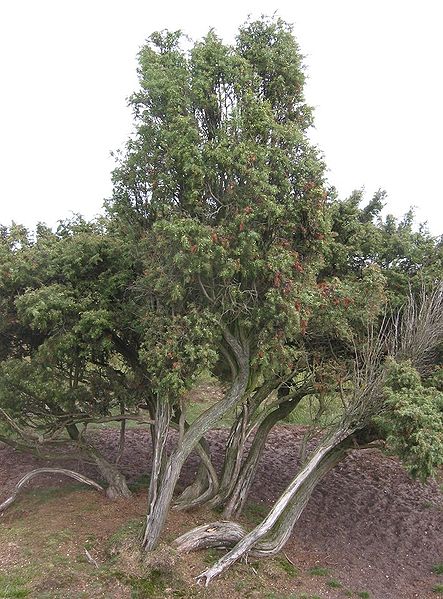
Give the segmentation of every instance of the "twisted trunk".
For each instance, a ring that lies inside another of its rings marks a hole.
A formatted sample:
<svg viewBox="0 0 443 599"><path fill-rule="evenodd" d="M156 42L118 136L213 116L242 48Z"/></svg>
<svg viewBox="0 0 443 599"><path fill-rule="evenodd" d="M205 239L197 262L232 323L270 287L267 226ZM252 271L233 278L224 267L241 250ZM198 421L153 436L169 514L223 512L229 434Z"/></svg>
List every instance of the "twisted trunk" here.
<svg viewBox="0 0 443 599"><path fill-rule="evenodd" d="M89 446L84 449L93 458L96 465L101 474L107 483L106 494L108 498L114 500L124 498L130 498L132 494L127 485L126 479L116 466L104 458L94 447Z"/></svg>
<svg viewBox="0 0 443 599"><path fill-rule="evenodd" d="M202 495L206 493L210 485L210 479L207 468L204 463L200 461L194 481L184 489L175 501L174 508L178 510L184 510L192 507L193 503L199 499Z"/></svg>
<svg viewBox="0 0 443 599"><path fill-rule="evenodd" d="M292 412L307 393L307 390L302 390L292 398L279 405L275 410L268 414L257 429L255 436L247 457L234 483L223 513L224 518L229 519L240 514L243 509L256 474L259 462L264 450L268 436L273 427Z"/></svg>
<svg viewBox="0 0 443 599"><path fill-rule="evenodd" d="M276 502L265 519L254 529L246 535L224 556L210 568L202 573L197 579L207 584L243 556L248 554L260 556L268 556L280 551L290 535L293 527L307 503L315 487L328 471L337 464L344 455L351 441L351 431L346 428L336 430L321 441L319 445L305 465Z"/></svg>
<svg viewBox="0 0 443 599"><path fill-rule="evenodd" d="M156 415L155 424L151 426L153 442L153 455L148 497L149 504L146 525L146 530L150 530L152 535L156 537L159 536L163 526L162 522L156 519L157 507L162 490L163 478L167 457L166 452L166 443L171 417L169 402L161 401L158 397L156 408Z"/></svg>
<svg viewBox="0 0 443 599"><path fill-rule="evenodd" d="M186 488L176 500L174 504L174 509L181 510L192 509L207 502L218 490L219 486L218 476L211 461L209 444L203 437L197 446L197 450L200 457L200 462L194 482Z"/></svg>
<svg viewBox="0 0 443 599"><path fill-rule="evenodd" d="M156 482L156 494L150 501L142 545L145 550L151 551L157 546L160 534L164 526L177 481L184 463L202 437L213 425L219 418L218 414L214 414L214 410L210 408L195 421L185 434L181 445L174 450L166 461L164 468ZM234 383L225 400L227 406L226 411L240 399L244 392L248 379L240 376Z"/></svg>
<svg viewBox="0 0 443 599"><path fill-rule="evenodd" d="M294 496L270 533L253 547L248 554L255 557L266 557L278 553L283 547L291 535L294 526L301 514L318 482L346 456L349 445L349 438L334 449L321 461L316 469L306 480ZM210 548L226 548L233 547L240 541L246 537L247 533L244 528L234 521L220 521L200 526L182 535L174 541L174 545L180 552L188 552Z"/></svg>
<svg viewBox="0 0 443 599"><path fill-rule="evenodd" d="M261 405L269 396L279 383L275 380L271 379L255 390L254 394L243 404L242 409L232 426L230 432L226 445L225 453L219 490L209 503L210 507L218 507L224 504L230 496L232 492L240 473L245 449L245 442L253 430L257 423L259 417L257 413Z"/></svg>
<svg viewBox="0 0 443 599"><path fill-rule="evenodd" d="M78 429L76 425L69 425L66 428L70 438L77 442L82 451L91 458L97 467L101 475L107 484L106 494L110 499L129 498L132 494L127 485L125 476L119 470L117 466L106 459L91 443L81 439Z"/></svg>
<svg viewBox="0 0 443 599"><path fill-rule="evenodd" d="M184 462L200 441L206 432L212 428L219 420L223 416L238 403L243 396L247 387L249 376L249 350L228 331L224 329L223 333L238 366L231 388L223 400L210 407L193 422L179 440L177 447L167 459L156 486L157 491L155 496L150 502L142 544L143 548L148 551L154 550L159 541L160 533L164 526L172 499L174 490Z"/></svg>
<svg viewBox="0 0 443 599"><path fill-rule="evenodd" d="M248 421L248 410L247 405L243 404L240 415L236 419L231 428L229 436L226 444L225 455L222 472L219 491L211 500L208 504L212 507L216 507L223 504L226 499L230 494L240 471L244 450L244 446Z"/></svg>

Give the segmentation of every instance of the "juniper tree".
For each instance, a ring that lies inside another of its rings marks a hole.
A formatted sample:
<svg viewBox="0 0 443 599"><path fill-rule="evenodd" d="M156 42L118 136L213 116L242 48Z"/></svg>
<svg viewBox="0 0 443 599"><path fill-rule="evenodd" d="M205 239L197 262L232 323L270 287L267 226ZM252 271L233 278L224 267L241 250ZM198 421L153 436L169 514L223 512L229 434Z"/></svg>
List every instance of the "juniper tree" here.
<svg viewBox="0 0 443 599"><path fill-rule="evenodd" d="M114 420L122 422L119 454L123 451L125 418L137 417L138 403L146 401L146 389L136 356L137 334L129 325L134 310L128 298L123 299L136 270L136 259L121 241L106 234L105 228L98 223L87 223L80 219L60 224L56 234L40 224L34 237L21 227L3 228L0 248L1 276L0 290L2 321L0 352L0 419L5 433L1 439L20 449L34 452L44 457L62 457L56 451L66 431L79 452L96 465L108 484L108 496L130 496L126 483L117 466L105 458L84 434L89 423Z"/></svg>
<svg viewBox="0 0 443 599"><path fill-rule="evenodd" d="M328 427L289 485L273 505L268 515L251 532L245 532L237 523L217 522L199 527L175 540L179 549L189 551L204 547L231 547L233 548L197 578L207 584L237 560L245 555L268 556L280 551L286 542L317 484L334 467L352 450L374 447L374 441L384 439L389 449L401 457L411 474L425 480L436 473L443 462L443 447L441 440L443 425L443 395L441 389L441 366L434 366L436 354L443 341L443 289L441 283L431 292L422 294L418 301L411 295L402 313L386 321L380 329L368 337L365 347L356 351L355 373L352 382L343 395L343 408L337 421Z"/></svg>
<svg viewBox="0 0 443 599"><path fill-rule="evenodd" d="M313 114L303 95L305 76L300 52L289 25L278 19L263 19L242 25L233 45L224 44L213 31L193 45L179 32L154 33L139 53L139 89L130 99L136 127L113 175L114 192L107 204L109 218L94 224L80 222L63 226L55 234L40 226L35 243L21 228L3 232L1 249L1 309L3 313L0 378L3 421L18 432L33 431L32 442L49 439L63 426L76 441L84 442L79 430L91 421L117 419L124 423L129 418L140 419L140 405L148 410L154 446L144 547L151 550L157 545L183 463L196 449L202 461L195 480L175 501L176 507L187 508L205 504L223 506L225 518L238 514L245 502L270 429L308 398L314 407L314 430L331 405L341 404L328 421L316 447L266 520L248 535L233 522L215 530L196 530L177 543L183 548L241 543L203 577L209 580L245 552L269 556L282 548L317 482L353 447L383 436L410 466L411 472L427 477L441 460L440 445L423 442L422 431L432 422L438 439L440 420L439 373L427 371L429 351L439 342L442 246L422 229L414 233L411 212L400 222L379 217L385 196L378 192L366 207L360 208L361 193L340 202L326 185L321 155L308 139ZM222 398L189 424L185 394L205 368L221 378L227 390ZM387 335L382 318L387 300L395 310L404 302L409 288L416 291L425 282L438 290L418 307L411 298L406 328L394 319ZM220 478L215 470L203 435L234 411ZM87 448L112 484L114 474L91 447ZM168 455L165 438L171 427L178 431L176 445Z"/></svg>
<svg viewBox="0 0 443 599"><path fill-rule="evenodd" d="M228 514L242 508L269 430L304 398L315 393L329 375L323 363L331 356L329 338L337 338L337 353L349 354L351 331L363 331L366 321L377 318L384 300L383 279L377 267L368 267L353 280L318 277L324 267L324 252L331 240L330 198L324 179L324 164L318 151L307 136L313 115L303 96L305 77L301 56L290 26L279 20L264 19L243 25L233 45L224 44L213 31L187 50L180 32L154 33L139 53L139 89L130 99L137 127L114 173L114 196L107 206L117 228L139 239L146 266L135 287L140 298L145 297L145 360L155 375L154 461L144 545L148 550L156 547L182 465L190 453L221 417L237 407L237 415L230 432L220 481L204 459L196 480L176 501L179 508L207 503L225 505ZM211 407L189 426L186 422L186 406L179 397L192 381L191 347L184 352L183 335L199 338L200 364L223 376L228 389L222 400ZM173 420L180 428L179 443L168 457L162 441ZM242 469L246 438L255 433L255 440Z"/></svg>

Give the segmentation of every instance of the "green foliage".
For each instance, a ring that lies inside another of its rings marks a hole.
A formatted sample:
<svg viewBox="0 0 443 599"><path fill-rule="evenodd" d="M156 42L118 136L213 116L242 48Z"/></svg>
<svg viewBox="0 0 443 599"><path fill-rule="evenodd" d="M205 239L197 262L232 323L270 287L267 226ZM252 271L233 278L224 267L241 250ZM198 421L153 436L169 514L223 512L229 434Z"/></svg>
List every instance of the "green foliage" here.
<svg viewBox="0 0 443 599"><path fill-rule="evenodd" d="M386 396L386 411L376 421L386 439L389 448L401 458L412 475L424 480L433 475L443 462L443 393L438 389L432 386L424 386L419 374L408 362L400 363L390 362L385 390Z"/></svg>
<svg viewBox="0 0 443 599"><path fill-rule="evenodd" d="M439 391L443 393L443 368L440 364L440 366L436 366L426 378L422 383L427 387L433 387Z"/></svg>
<svg viewBox="0 0 443 599"><path fill-rule="evenodd" d="M31 429L34 442L52 439L65 429L75 438L79 425L146 407L155 420L157 408L177 423L184 410L183 398L205 370L230 383L244 365L232 347L242 348L249 376L246 392L236 401L251 408L246 429L269 405L271 391L279 401L304 384L313 409L309 411L310 424L328 426L342 414L348 395L352 397L356 352L367 340L369 327L378 327L387 302L395 312L409 294L442 278L443 240L432 238L423 226L415 230L412 211L401 220L380 217L386 194L379 192L363 207L360 191L343 201L326 185L323 158L308 136L313 114L304 97L305 76L301 55L290 26L279 19L261 19L243 24L233 44L224 44L213 31L191 46L180 32L153 33L139 53L139 88L130 98L136 129L117 161L112 199L107 202L107 217L88 224L80 216L62 223L54 233L41 224L33 237L21 226L0 229L0 404L3 422L17 433L17 425ZM392 450L399 454L413 475L426 479L441 464L443 455L442 374L437 368L422 378L408 363L391 364L386 378L384 412L373 422ZM266 384L268 393L256 410L252 400ZM326 576L328 571L319 567L310 573ZM228 416L213 409L214 418Z"/></svg>
<svg viewBox="0 0 443 599"><path fill-rule="evenodd" d="M331 208L332 230L332 239L326 250L325 274L343 277L357 277L369 264L377 264L387 281L387 297L391 305L395 308L402 306L410 288L417 292L423 284L430 286L440 279L443 268L443 249L442 238L435 238L430 235L425 225L416 226L414 222L414 214L411 209L400 221L389 215L383 221L381 211L386 202L386 193L379 190L365 207L361 207L363 196L362 191L356 191L347 200L339 200L332 194Z"/></svg>
<svg viewBox="0 0 443 599"><path fill-rule="evenodd" d="M362 211L355 202L349 204L357 241L350 249L346 247L346 212L325 185L323 160L307 136L313 115L303 96L305 77L301 56L291 28L280 19L263 19L242 25L234 45L225 45L213 31L189 48L180 32L154 33L139 53L139 90L130 98L136 128L113 174L114 194L107 207L114 229L136 240L145 265L134 286L146 308L140 316L145 335L140 353L155 393L174 401L195 379L192 373L199 365L225 377L231 366L226 359L224 333L226 329L249 348L251 374L248 394L265 380L288 381L307 372L308 363L315 366L318 389L336 391L339 379L347 377L355 341L366 336L368 322L376 322L386 301L386 277L378 263L364 258L358 271L348 265L361 257L363 238L368 246L381 200L374 200Z"/></svg>
<svg viewBox="0 0 443 599"><path fill-rule="evenodd" d="M151 384L153 391L172 400L182 396L187 389L196 381L202 371L212 367L217 355L214 349L214 335L215 323L210 314L194 310L182 315L167 315L149 314L150 322L140 348L140 362L147 372L151 373Z"/></svg>
<svg viewBox="0 0 443 599"><path fill-rule="evenodd" d="M115 192L109 211L121 217L121 226L136 219L143 230L146 266L138 288L146 295L154 296L176 313L193 311L206 312L207 318L236 325L250 335L261 369L285 364L293 353L286 341L301 337L305 326L297 302L304 298L311 304L316 293L315 274L321 262L322 247L328 228L323 185L323 164L305 133L312 119L303 97L304 76L299 52L289 27L280 20L264 20L247 24L240 29L236 45L227 46L212 32L188 51L182 49L180 33L154 34L140 53L140 89L131 99L138 132L128 145L127 152L114 174Z"/></svg>
<svg viewBox="0 0 443 599"><path fill-rule="evenodd" d="M7 274L0 281L0 311L1 315L0 372L1 406L21 424L36 430L41 440L47 435L51 436L70 422L79 423L84 419L110 415L123 406L131 410L142 398L136 383L136 376L129 345L140 345L140 339L132 325L135 306L126 293L140 266L130 243L109 234L102 223L87 223L78 218L61 224L55 233L40 226L34 238L21 228L19 237L16 228L4 229L0 242L0 268Z"/></svg>

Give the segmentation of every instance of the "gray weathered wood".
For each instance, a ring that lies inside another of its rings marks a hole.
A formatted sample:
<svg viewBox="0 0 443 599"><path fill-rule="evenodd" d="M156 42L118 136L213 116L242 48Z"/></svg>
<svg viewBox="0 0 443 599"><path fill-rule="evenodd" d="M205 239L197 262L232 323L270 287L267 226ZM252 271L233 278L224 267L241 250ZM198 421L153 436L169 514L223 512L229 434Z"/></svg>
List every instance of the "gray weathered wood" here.
<svg viewBox="0 0 443 599"><path fill-rule="evenodd" d="M35 477L42 474L51 474L67 476L85 484L93 487L102 493L104 490L98 483L74 471L58 468L39 468L41 469L36 469L26 474L16 485L13 493L10 497L0 504L0 513L6 510L16 499L19 493L30 480Z"/></svg>

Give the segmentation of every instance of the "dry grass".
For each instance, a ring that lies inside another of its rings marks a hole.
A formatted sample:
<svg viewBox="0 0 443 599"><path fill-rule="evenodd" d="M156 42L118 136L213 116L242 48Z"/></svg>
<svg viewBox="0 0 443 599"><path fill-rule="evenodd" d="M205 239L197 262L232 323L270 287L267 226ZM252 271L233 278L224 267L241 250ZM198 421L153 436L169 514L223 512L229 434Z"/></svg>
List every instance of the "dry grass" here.
<svg viewBox="0 0 443 599"><path fill-rule="evenodd" d="M96 493L70 485L60 490L32 491L4 515L0 536L0 598L26 597L44 599L81 598L87 599L106 598L123 599L151 597L166 598L170 597L223 599L230 596L234 599L276 597L280 599L318 596L332 598L342 596L327 585L327 581L313 581L306 563L296 568L282 556L272 560L238 564L225 576L206 589L195 585L195 576L217 557L217 552L204 552L186 555L179 554L166 544L161 545L154 553L146 555L138 550L146 499L145 492L138 492L131 501L110 502ZM203 511L195 514L175 513L171 514L164 537L169 542L184 531L194 526L214 519L215 515ZM87 557L86 550L96 563L98 568Z"/></svg>

